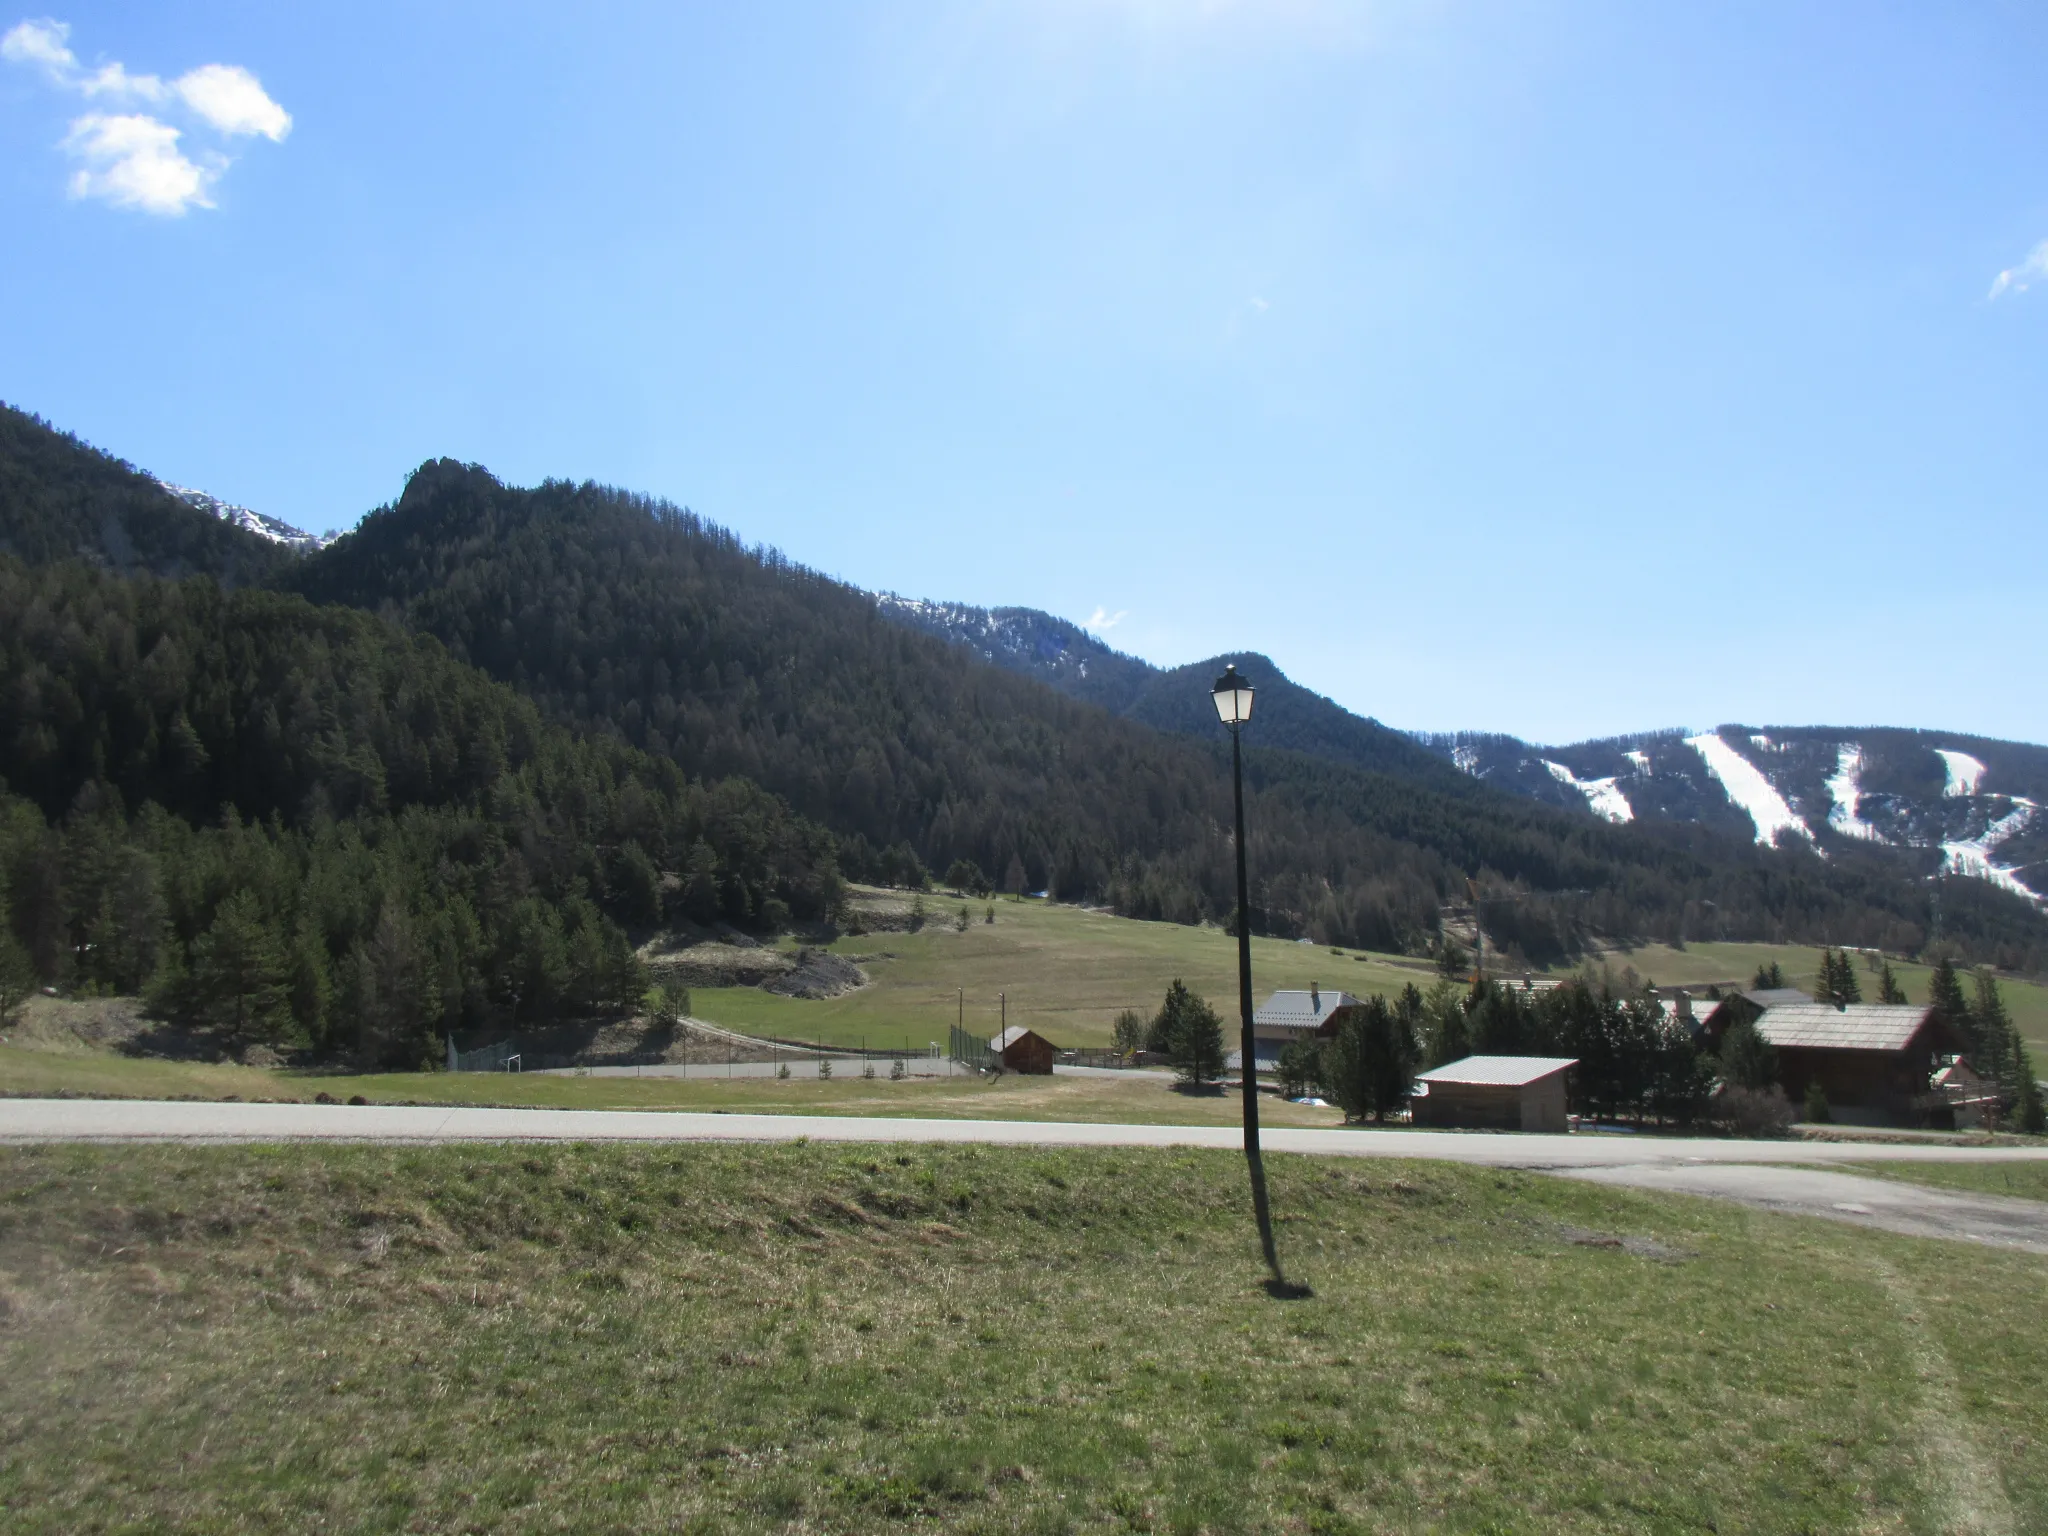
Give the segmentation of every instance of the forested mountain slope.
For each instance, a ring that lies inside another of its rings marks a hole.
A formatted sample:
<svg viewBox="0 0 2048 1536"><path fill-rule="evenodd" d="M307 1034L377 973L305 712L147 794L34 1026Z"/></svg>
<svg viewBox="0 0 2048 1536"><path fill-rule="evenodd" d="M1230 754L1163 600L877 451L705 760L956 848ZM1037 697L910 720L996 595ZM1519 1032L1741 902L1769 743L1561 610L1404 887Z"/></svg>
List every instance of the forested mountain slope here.
<svg viewBox="0 0 2048 1536"><path fill-rule="evenodd" d="M969 857L995 873L1019 860L1031 886L1179 921L1229 912L1228 784L1220 737L1177 739L1078 701L883 616L874 598L739 541L685 512L591 485L506 488L480 469L444 461L422 467L401 498L287 577L311 598L371 608L441 638L455 654L526 691L556 717L671 757L692 774L747 776L839 833L847 873L888 879ZM1501 795L1435 763L1414 772L1372 772L1272 747L1253 736L1255 922L1344 942L1418 946L1434 935L1439 905L1476 873L1501 890L1545 893L1543 900L1500 901L1488 924L1533 954L1555 952L1589 925L1609 933L1845 938L1914 949L1928 932L1929 891L1882 863L1818 859L1688 827L1627 828ZM1987 891L1960 894L1947 905L1949 928L2002 955L2041 953L2048 926L2011 899ZM1207 711L1207 676L1189 679L1190 707ZM1409 763L1421 750L1405 742L1389 759Z"/></svg>
<svg viewBox="0 0 2048 1536"><path fill-rule="evenodd" d="M1212 665L1123 673L1116 715L886 617L876 600L670 508L594 486L504 487L482 470L444 461L422 467L400 500L324 551L300 557L219 521L177 525L192 554L170 558L232 582L259 565L315 602L364 608L426 634L540 706L543 717L663 758L700 782L759 785L834 834L839 865L855 876L903 881L968 858L998 877L1015 867L1030 885L1140 915L1191 921L1231 910L1227 760L1206 699ZM1372 722L1357 720L1245 657L1263 691L1250 745L1255 923L1274 932L1413 949L1433 943L1442 902L1464 898L1468 876L1486 888L1488 932L1537 959L1567 951L1584 934L1832 939L1914 950L1939 929L1975 954L2023 965L2048 958L2048 923L2013 896L1951 880L1937 893L1892 851L1867 842L1824 859L1696 825L1624 826L1501 793ZM53 505L87 528L96 501L148 491L148 515L204 518L84 446L22 417L1 444L0 537L51 556L70 551L37 533ZM164 781L140 790L93 747L88 773L190 825L213 797L256 812L255 785ZM207 771L299 785L262 803L285 818L321 815L317 796L270 757L271 738L236 736ZM353 795L345 754L322 760L314 777L334 817L382 814ZM43 723L89 734L109 707L82 694ZM689 872L671 840L648 864L673 893ZM25 788L42 769L19 734L3 771ZM732 915L773 918L751 877L734 888ZM45 814L63 816L66 788L34 790ZM169 713L156 722L158 753L184 738ZM727 889L725 854L690 887ZM580 875L592 901L611 902L619 886Z"/></svg>
<svg viewBox="0 0 2048 1536"><path fill-rule="evenodd" d="M1944 868L2037 901L2048 895L2048 748L1951 732L1873 728L1724 726L1710 733L1659 732L1542 749L1503 735L1425 737L1426 744L1482 782L1559 805L1585 808L1610 821L1677 821L1698 823L1765 842L1793 839L1835 854L1853 846L1895 849L1907 865L1926 874Z"/></svg>
<svg viewBox="0 0 2048 1536"><path fill-rule="evenodd" d="M992 663L1159 730L1213 739L1218 724L1207 695L1225 665L1235 664L1257 687L1256 734L1260 745L1295 750L1371 771L1406 775L1442 787L1448 782L1445 760L1409 735L1355 714L1290 680L1271 659L1254 652L1233 652L1166 670L1116 651L1079 626L1037 610L1022 608L982 609L963 604L914 600L885 594L876 598L880 611L897 622L960 645Z"/></svg>
<svg viewBox="0 0 2048 1536"><path fill-rule="evenodd" d="M119 579L75 561L34 569L0 556L0 734L7 782L0 789L0 947L22 945L39 980L87 989L152 990L167 1016L218 1025L231 1041L312 1046L405 1064L435 1053L439 1034L637 1007L642 984L623 930L686 917L770 926L829 913L839 894L830 836L744 781L708 787L617 741L579 742L513 691L374 617L269 591L226 592L210 580Z"/></svg>
<svg viewBox="0 0 2048 1536"><path fill-rule="evenodd" d="M988 661L1162 730L1207 737L1215 728L1204 694L1212 677L1233 662L1260 686L1257 740L1337 762L1437 783L1453 767L1493 788L1609 822L1664 821L1694 823L1729 836L1772 842L1781 831L1832 853L1845 838L1900 851L1897 873L1908 880L1946 870L2035 901L2048 895L2048 748L1952 733L1887 729L1723 727L1712 733L1654 732L1546 749L1503 735L1476 732L1417 736L1391 730L1289 681L1269 659L1251 652L1225 655L1168 670L1115 651L1079 626L1037 610L915 600L884 594L880 610L899 622L966 648Z"/></svg>
<svg viewBox="0 0 2048 1536"><path fill-rule="evenodd" d="M231 586L260 583L291 561L291 551L272 541L258 538L177 497L156 480L13 407L0 403L0 554L12 554L32 564L77 557L122 573L142 572L164 576L207 574Z"/></svg>

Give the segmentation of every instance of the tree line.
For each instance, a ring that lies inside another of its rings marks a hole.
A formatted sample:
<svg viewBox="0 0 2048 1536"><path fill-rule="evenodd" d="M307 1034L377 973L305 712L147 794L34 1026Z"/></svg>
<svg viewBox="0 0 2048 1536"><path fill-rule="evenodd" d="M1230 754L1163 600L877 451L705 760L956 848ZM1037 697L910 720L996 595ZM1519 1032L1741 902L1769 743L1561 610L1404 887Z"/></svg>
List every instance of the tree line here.
<svg viewBox="0 0 2048 1536"><path fill-rule="evenodd" d="M0 791L0 962L44 984L87 992L145 992L169 1019L211 1025L236 1044L297 1045L383 1064L415 1064L447 1033L541 1023L637 1007L645 985L629 936L664 924L724 922L764 930L829 917L843 899L831 835L745 780L705 782L614 739L577 739L514 692L370 615L203 580L120 579L72 561L34 569L0 556L0 721L10 775Z"/></svg>

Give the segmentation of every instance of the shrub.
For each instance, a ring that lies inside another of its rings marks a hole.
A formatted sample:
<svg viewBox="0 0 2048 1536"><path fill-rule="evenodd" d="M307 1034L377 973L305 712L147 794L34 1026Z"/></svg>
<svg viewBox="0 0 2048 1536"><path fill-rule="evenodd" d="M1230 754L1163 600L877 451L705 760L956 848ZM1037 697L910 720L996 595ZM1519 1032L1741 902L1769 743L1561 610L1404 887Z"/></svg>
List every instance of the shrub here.
<svg viewBox="0 0 2048 1536"><path fill-rule="evenodd" d="M890 1076L891 1081L903 1081L907 1076L907 1068L903 1059L897 1058L892 1061Z"/></svg>
<svg viewBox="0 0 2048 1536"><path fill-rule="evenodd" d="M1775 1137L1784 1135L1793 1123L1794 1115L1789 1101L1777 1086L1760 1089L1731 1084L1724 1086L1715 1098L1715 1117L1735 1135L1749 1137Z"/></svg>
<svg viewBox="0 0 2048 1536"><path fill-rule="evenodd" d="M1811 1123L1828 1123L1833 1119L1825 1090L1817 1078L1808 1083L1804 1098L1804 1118Z"/></svg>

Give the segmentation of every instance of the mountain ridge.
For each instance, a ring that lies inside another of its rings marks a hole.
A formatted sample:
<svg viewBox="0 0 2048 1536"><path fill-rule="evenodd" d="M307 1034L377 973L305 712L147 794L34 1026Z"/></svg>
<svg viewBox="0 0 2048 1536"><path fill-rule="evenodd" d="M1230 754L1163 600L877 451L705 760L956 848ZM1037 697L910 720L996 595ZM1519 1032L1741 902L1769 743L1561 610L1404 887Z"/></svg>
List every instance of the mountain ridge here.
<svg viewBox="0 0 2048 1536"><path fill-rule="evenodd" d="M1232 910L1228 751L1209 704L1210 664L1151 669L1046 617L1034 667L1069 657L1068 691L977 654L957 613L927 612L957 633L919 635L894 603L827 577L668 504L587 483L508 487L480 467L441 459L414 471L402 496L323 549L299 555L146 487L154 515L229 541L219 566L262 561L272 584L439 641L459 661L516 690L580 736L617 738L705 781L745 780L830 830L846 874L909 884L968 859L998 878L1143 918L1227 920ZM1538 961L1572 953L1587 936L1849 938L1913 953L1937 930L2014 966L2048 961L2048 925L2037 910L1985 883L1960 881L1938 894L1896 850L1854 843L1824 859L1694 824L1613 825L1579 808L1538 804L1462 772L1406 733L1351 715L1248 652L1262 696L1245 768L1254 828L1252 925L1269 932L1418 953L1437 942L1443 908L1476 880L1487 894L1489 939ZM38 450L5 468L33 494L0 503L0 534L10 535L52 505L89 532L113 464L122 496L135 492L134 471L47 430ZM1011 616L978 637L1022 653L1027 636ZM1085 684L1124 712L1074 696ZM73 556L60 538L41 558Z"/></svg>
<svg viewBox="0 0 2048 1536"><path fill-rule="evenodd" d="M1115 650L1080 626L1039 610L1020 607L986 608L877 594L882 611L898 622L972 649L985 659L1162 730L1191 735L1214 732L1206 698L1209 676L1234 663L1258 688L1257 741L1380 771L1401 771L1397 736L1441 766L1508 793L1619 824L1640 820L1695 824L1771 844L1782 834L1821 849L1833 838L1853 838L1899 850L1939 850L1934 868L1982 880L2038 905L2048 890L2048 748L1965 733L1897 727L1717 727L1710 731L1657 730L1545 748L1501 733L1401 733L1292 682L1272 659L1254 652L1228 653L1167 669ZM1967 794L1957 794L1943 752L1977 765ZM1816 742L1836 755L1830 764L1813 755ZM1877 821L1859 815L1866 803Z"/></svg>

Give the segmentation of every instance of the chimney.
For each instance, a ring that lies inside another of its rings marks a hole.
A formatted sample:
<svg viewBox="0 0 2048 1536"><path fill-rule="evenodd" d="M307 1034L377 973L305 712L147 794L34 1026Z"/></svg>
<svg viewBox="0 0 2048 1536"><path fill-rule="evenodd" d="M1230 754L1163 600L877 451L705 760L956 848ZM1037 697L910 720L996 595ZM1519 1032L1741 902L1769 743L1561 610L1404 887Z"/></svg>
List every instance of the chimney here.
<svg viewBox="0 0 2048 1536"><path fill-rule="evenodd" d="M1693 1018L1692 1001L1689 992L1681 990L1677 994L1674 1000L1674 1013L1680 1019L1690 1022Z"/></svg>
<svg viewBox="0 0 2048 1536"><path fill-rule="evenodd" d="M1318 984L1312 981L1310 990L1312 1010L1314 1014L1319 1016L1321 1011L1319 989Z"/></svg>

